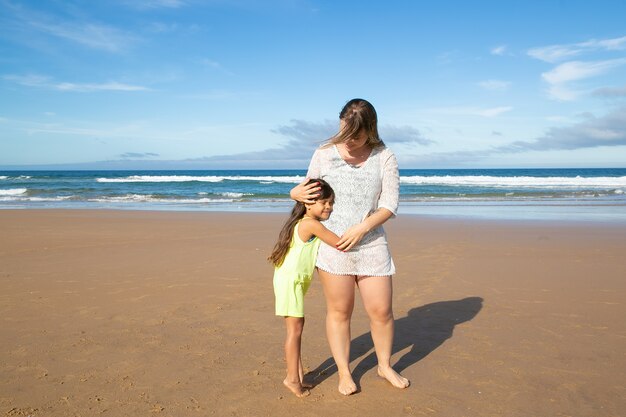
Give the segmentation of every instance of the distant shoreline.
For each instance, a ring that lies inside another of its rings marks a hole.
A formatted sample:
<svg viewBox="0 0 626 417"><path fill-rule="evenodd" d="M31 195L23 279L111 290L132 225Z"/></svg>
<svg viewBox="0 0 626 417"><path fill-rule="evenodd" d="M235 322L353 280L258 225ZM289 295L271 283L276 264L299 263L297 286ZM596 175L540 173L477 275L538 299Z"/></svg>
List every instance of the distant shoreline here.
<svg viewBox="0 0 626 417"><path fill-rule="evenodd" d="M306 171L298 170L112 171L0 171L0 209L105 209L128 210L237 212L286 212L291 205L288 195L290 189L305 177ZM435 169L400 169L400 213L451 218L484 218L520 220L524 219L618 222L626 222L626 169L587 168L583 169L460 169L453 170Z"/></svg>

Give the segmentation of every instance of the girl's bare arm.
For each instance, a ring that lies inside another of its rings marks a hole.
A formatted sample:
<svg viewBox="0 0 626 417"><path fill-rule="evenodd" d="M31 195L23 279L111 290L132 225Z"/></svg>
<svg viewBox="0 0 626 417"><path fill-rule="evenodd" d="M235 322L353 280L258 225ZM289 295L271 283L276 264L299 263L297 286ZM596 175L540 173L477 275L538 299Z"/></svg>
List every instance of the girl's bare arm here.
<svg viewBox="0 0 626 417"><path fill-rule="evenodd" d="M364 221L349 228L342 236L336 247L340 250L344 251L348 251L354 246L370 231L386 222L386 221L394 215L389 209L381 208L366 218Z"/></svg>
<svg viewBox="0 0 626 417"><path fill-rule="evenodd" d="M340 238L334 233L325 227L322 223L317 220L307 218L306 221L301 221L299 228L299 233L302 240L304 241L308 240L312 236L316 236L325 243L333 247L337 247L337 243L339 242Z"/></svg>

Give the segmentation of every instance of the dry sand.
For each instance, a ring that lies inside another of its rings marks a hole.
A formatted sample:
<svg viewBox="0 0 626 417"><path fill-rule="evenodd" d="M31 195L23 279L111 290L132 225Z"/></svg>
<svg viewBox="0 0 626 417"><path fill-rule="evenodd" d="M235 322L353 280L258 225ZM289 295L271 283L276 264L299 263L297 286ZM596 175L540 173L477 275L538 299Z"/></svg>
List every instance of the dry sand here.
<svg viewBox="0 0 626 417"><path fill-rule="evenodd" d="M312 416L622 416L626 407L626 226L442 220L406 216L390 221L386 227L398 272L394 278L396 329L394 364L413 384L406 390L396 390L377 376L366 316L358 303L353 320L353 370L361 392L347 398L339 395L324 331L324 298L316 280L307 298L307 320L304 337L304 363L317 385L309 398L297 399L282 386L284 375L282 319L273 316L272 269L264 260L274 241L284 215L67 210L1 210L0 215L0 411L5 416Z"/></svg>

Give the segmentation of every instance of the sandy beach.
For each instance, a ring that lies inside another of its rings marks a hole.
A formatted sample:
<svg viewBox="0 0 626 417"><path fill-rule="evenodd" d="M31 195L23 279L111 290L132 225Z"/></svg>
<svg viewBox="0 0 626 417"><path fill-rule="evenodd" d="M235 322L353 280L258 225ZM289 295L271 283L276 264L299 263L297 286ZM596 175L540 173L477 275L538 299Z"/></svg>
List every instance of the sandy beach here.
<svg viewBox="0 0 626 417"><path fill-rule="evenodd" d="M5 416L345 416L621 416L626 408L626 224L447 220L402 215L385 226L398 272L394 278L396 331L393 363L412 383L407 390L398 390L377 377L367 318L358 301L353 320L352 367L360 392L345 398L336 391L337 378L326 340L324 326L324 300L319 282L315 281L307 297L307 319L303 342L303 358L309 380L317 384L308 398L298 400L284 388L283 319L273 316L272 268L265 260L285 216L277 214L202 213L84 210L1 210L0 221L0 412Z"/></svg>

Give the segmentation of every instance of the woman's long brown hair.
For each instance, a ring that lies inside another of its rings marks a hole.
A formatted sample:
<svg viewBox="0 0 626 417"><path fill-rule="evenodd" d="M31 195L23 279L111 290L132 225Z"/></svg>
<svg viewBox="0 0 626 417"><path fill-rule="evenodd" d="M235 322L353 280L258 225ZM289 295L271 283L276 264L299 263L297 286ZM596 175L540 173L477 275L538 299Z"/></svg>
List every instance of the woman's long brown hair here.
<svg viewBox="0 0 626 417"><path fill-rule="evenodd" d="M295 226L299 220L303 218L306 212L306 207L304 203L296 202L287 221L284 224L280 232L278 240L271 254L267 260L277 267L281 266L291 246L291 243ZM313 200L326 199L334 197L334 191L326 181L319 179L310 179L305 185L317 182L319 184L320 188L318 196Z"/></svg>
<svg viewBox="0 0 626 417"><path fill-rule="evenodd" d="M363 99L356 98L347 102L342 109L340 113L340 121L343 122L340 131L328 140L326 146L345 142L364 131L367 136L367 140L366 144L372 149L385 146L379 135L377 125L377 114L372 104Z"/></svg>

